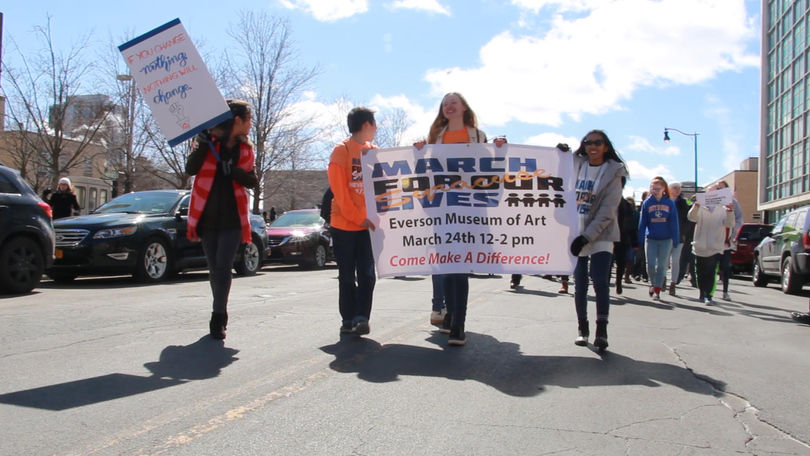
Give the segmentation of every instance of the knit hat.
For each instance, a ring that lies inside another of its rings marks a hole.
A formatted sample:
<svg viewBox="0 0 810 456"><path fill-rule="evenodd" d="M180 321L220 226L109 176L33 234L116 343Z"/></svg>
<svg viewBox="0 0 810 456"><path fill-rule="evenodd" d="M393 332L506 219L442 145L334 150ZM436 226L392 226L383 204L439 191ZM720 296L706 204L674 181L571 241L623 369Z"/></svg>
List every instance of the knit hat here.
<svg viewBox="0 0 810 456"><path fill-rule="evenodd" d="M70 187L72 187L71 182L68 178L64 177L59 180L59 185L63 184L67 184Z"/></svg>

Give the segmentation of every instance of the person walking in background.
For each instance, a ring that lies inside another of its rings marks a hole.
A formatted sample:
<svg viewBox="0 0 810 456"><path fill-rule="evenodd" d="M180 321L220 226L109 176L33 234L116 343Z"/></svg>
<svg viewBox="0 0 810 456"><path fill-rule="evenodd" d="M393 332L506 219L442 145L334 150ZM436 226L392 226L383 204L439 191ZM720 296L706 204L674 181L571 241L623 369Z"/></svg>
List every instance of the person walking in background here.
<svg viewBox="0 0 810 456"><path fill-rule="evenodd" d="M688 219L696 223L693 245L697 278L697 284L700 291L700 299L706 306L713 305L713 292L715 285L717 266L723 255L726 230L734 226L734 219L733 204L709 208L694 202L688 213ZM712 186L707 191L714 191L718 187Z"/></svg>
<svg viewBox="0 0 810 456"><path fill-rule="evenodd" d="M686 242L687 233L691 232L692 224L688 219L688 212L690 207L682 193L682 183L675 181L669 184L670 197L674 202L678 216L678 220L680 241L672 248L670 256L670 277L669 294L676 297L676 285L680 282L681 278L680 274L681 268L680 262L682 257L682 251Z"/></svg>
<svg viewBox="0 0 810 456"><path fill-rule="evenodd" d="M596 332L593 344L602 351L608 347L607 325L609 318L610 294L610 276L614 245L621 237L618 219L619 203L628 174L624 164L604 131L592 130L584 137L574 155L574 168L577 173L576 188L579 235L571 242L570 251L577 259L574 272L575 290L574 296L578 325L578 334L574 344L587 347L590 333L587 308L589 279L593 281L596 298ZM568 146L558 145L563 150L568 150Z"/></svg>
<svg viewBox="0 0 810 456"><path fill-rule="evenodd" d="M626 200L629 204L631 209L630 229L631 245L627 250L626 257L626 267L624 277L624 284L632 284L631 276L635 276L635 269L636 255L639 246L637 242L638 235L639 213L633 197L627 197Z"/></svg>
<svg viewBox="0 0 810 456"><path fill-rule="evenodd" d="M735 221L733 228L726 230L723 254L720 265L720 273L722 284L722 300L731 301L729 293L729 282L731 274L731 254L732 250L736 250L736 245L735 243L736 235L743 223L744 215L739 203L736 198L732 198L732 202ZM717 185L718 189L729 188L727 181L720 181Z"/></svg>
<svg viewBox="0 0 810 456"><path fill-rule="evenodd" d="M213 310L209 324L210 336L215 339L225 339L228 320L227 304L232 281L232 270L235 257L240 244L250 242L251 237L247 188L255 188L259 183L254 169L255 159L252 142L248 138L251 127L251 107L247 102L239 100L227 100L228 105L234 117L197 136L194 149L186 160L185 171L188 175L195 176L189 207L187 238L201 242L209 269L209 281L213 298Z"/></svg>
<svg viewBox="0 0 810 456"><path fill-rule="evenodd" d="M70 180L69 178L64 177L59 180L56 192L51 193L48 202L52 209L53 213L53 220L69 217L73 215L74 211L78 212L82 209L79 204Z"/></svg>
<svg viewBox="0 0 810 456"><path fill-rule="evenodd" d="M640 243L635 256L634 272L637 274L634 277L636 281L641 281L648 282L649 277L648 277L646 265L646 255L644 243ZM643 191L641 198L641 203L637 207L639 214L639 221L640 219L641 204L649 197L649 191Z"/></svg>
<svg viewBox="0 0 810 456"><path fill-rule="evenodd" d="M637 225L633 226L633 214L634 206L624 198L620 198L618 213L618 218L620 230L620 241L614 244L614 262L616 267L615 282L616 292L619 296L623 292L622 285L622 279L626 277L627 257L628 251L631 251L636 242L637 236L636 231Z"/></svg>
<svg viewBox="0 0 810 456"><path fill-rule="evenodd" d="M273 205L270 209L269 214L269 220L271 223L277 218L277 214L276 210L274 206Z"/></svg>
<svg viewBox="0 0 810 456"><path fill-rule="evenodd" d="M660 293L665 283L667 263L671 249L679 244L680 239L677 212L674 202L668 196L668 190L666 182L662 177L658 176L652 179L650 186L650 197L644 201L640 212L639 233L639 244L644 244L647 260L647 271L650 282L649 294L654 301L660 301Z"/></svg>
<svg viewBox="0 0 810 456"><path fill-rule="evenodd" d="M483 143L487 142L486 134L477 128L477 120L476 115L462 95L456 92L450 92L443 97L438 114L431 125L427 141L420 141L413 144L419 151L427 144L446 144ZM443 274L444 300L446 307L446 313L440 331L449 334L448 344L453 345L464 345L466 341L465 328L469 289L469 274ZM501 147L506 142L505 138L497 138L494 142L497 147ZM431 321L435 321L435 307L431 314ZM437 294L437 290L434 284L434 307Z"/></svg>
<svg viewBox="0 0 810 456"><path fill-rule="evenodd" d="M334 196L331 204L330 229L332 234L334 255L338 266L339 294L339 310L342 320L340 334L353 333L357 335L364 335L370 332L370 316L372 308L373 293L376 282L376 274L369 230L376 230L375 224L367 218L360 156L377 147L371 144L377 130L374 111L364 107L356 107L351 110L347 117L348 128L351 136L337 144L332 152L328 169L329 186Z"/></svg>

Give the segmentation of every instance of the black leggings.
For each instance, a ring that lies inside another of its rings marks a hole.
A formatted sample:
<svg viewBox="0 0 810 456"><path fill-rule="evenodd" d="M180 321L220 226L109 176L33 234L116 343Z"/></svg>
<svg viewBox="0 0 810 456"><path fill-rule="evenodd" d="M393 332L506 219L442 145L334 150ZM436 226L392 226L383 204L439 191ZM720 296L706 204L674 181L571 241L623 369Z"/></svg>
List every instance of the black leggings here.
<svg viewBox="0 0 810 456"><path fill-rule="evenodd" d="M227 310L228 297L232 281L232 270L235 257L241 242L242 232L240 227L232 229L206 229L199 233L207 261L209 270L209 281L213 297L213 312L224 314Z"/></svg>
<svg viewBox="0 0 810 456"><path fill-rule="evenodd" d="M715 279L717 272L717 267L718 263L722 258L722 254L717 254L707 257L695 256L695 262L698 288L703 296L711 299L715 285Z"/></svg>

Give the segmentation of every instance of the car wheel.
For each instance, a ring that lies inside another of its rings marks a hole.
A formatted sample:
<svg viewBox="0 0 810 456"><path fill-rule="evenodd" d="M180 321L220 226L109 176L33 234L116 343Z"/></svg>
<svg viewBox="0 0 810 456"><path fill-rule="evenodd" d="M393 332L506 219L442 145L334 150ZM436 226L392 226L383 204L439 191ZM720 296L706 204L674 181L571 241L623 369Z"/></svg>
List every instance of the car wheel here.
<svg viewBox="0 0 810 456"><path fill-rule="evenodd" d="M44 270L45 259L43 254L36 242L26 237L15 237L7 242L0 251L0 282L1 288L4 292L18 294L30 292L39 284Z"/></svg>
<svg viewBox="0 0 810 456"><path fill-rule="evenodd" d="M243 276L248 276L255 275L261 267L262 257L260 250L256 243L253 239L245 245L244 250L240 258L237 262L234 267L238 275Z"/></svg>
<svg viewBox="0 0 810 456"><path fill-rule="evenodd" d="M327 254L326 247L322 244L318 244L315 249L314 254L312 259L306 263L306 267L313 269L321 269L325 267L326 262L327 258Z"/></svg>
<svg viewBox="0 0 810 456"><path fill-rule="evenodd" d="M783 293L788 294L797 294L801 289L803 284L800 277L794 273L792 265L792 257L788 256L783 261L782 266L781 285Z"/></svg>
<svg viewBox="0 0 810 456"><path fill-rule="evenodd" d="M758 259L755 259L753 265L752 281L754 286L759 287L763 287L767 286L768 280L766 276L762 272Z"/></svg>
<svg viewBox="0 0 810 456"><path fill-rule="evenodd" d="M75 280L77 276L73 274L57 272L49 272L45 274L49 277L49 278L55 282L60 283L69 283Z"/></svg>
<svg viewBox="0 0 810 456"><path fill-rule="evenodd" d="M166 279L171 273L171 261L170 254L165 241L157 237L149 237L141 248L136 266L135 277L140 281L150 283L160 282Z"/></svg>

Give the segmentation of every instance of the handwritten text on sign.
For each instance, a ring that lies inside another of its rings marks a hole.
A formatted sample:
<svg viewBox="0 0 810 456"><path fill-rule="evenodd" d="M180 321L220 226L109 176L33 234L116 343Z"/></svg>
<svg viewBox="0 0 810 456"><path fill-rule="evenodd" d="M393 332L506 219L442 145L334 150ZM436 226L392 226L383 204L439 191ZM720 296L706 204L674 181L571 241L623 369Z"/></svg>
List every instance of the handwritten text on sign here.
<svg viewBox="0 0 810 456"><path fill-rule="evenodd" d="M119 47L141 94L145 99L169 144L173 146L192 137L205 128L209 128L231 117L230 111L215 82L208 71L200 55L179 20L176 19L124 44Z"/></svg>
<svg viewBox="0 0 810 456"><path fill-rule="evenodd" d="M568 247L575 236L570 227L577 227L574 173L572 155L553 148L508 144L500 149L491 144L455 144L451 145L427 145L420 152L413 147L373 150L361 158L368 217L378 226L371 236L379 276L480 272L487 273L523 273L570 274L575 266Z"/></svg>

